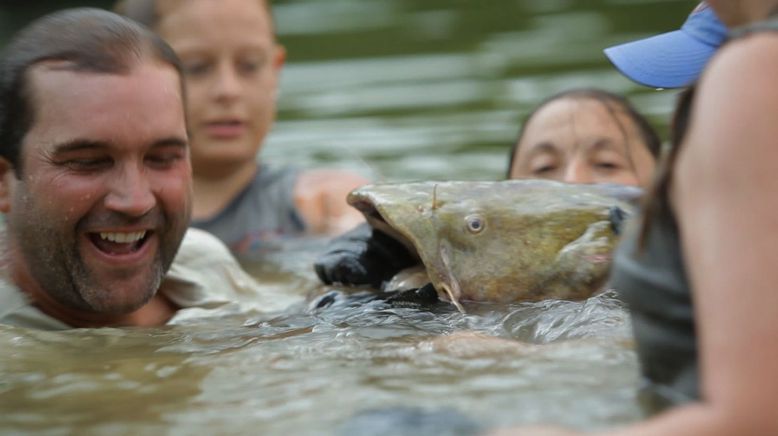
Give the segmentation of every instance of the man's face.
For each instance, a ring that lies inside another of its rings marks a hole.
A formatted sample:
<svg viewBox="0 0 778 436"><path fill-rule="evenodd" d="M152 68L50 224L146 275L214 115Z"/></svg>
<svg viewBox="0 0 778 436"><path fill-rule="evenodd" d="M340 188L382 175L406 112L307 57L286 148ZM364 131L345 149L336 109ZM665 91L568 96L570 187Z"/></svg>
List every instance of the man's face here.
<svg viewBox="0 0 778 436"><path fill-rule="evenodd" d="M12 267L23 289L41 294L68 309L96 313L114 314L129 313L144 305L154 294L173 259L188 225L191 207L191 170L179 77L171 67L147 62L133 67L130 73L119 75L67 71L55 63L44 63L32 68L28 75L34 112L33 125L23 140L20 163L22 179L10 184L7 215Z"/></svg>

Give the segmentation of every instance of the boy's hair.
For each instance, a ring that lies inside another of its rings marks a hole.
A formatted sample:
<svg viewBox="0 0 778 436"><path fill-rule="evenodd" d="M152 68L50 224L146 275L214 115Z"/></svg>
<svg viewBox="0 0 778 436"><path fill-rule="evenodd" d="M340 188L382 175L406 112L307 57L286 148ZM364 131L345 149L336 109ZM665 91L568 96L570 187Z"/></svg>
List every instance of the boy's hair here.
<svg viewBox="0 0 778 436"><path fill-rule="evenodd" d="M174 7L179 3L187 1L188 0L118 0L112 9L117 13L139 22L150 28L155 30L160 21L165 10L169 10ZM272 15L269 0L258 0L267 11L272 25Z"/></svg>

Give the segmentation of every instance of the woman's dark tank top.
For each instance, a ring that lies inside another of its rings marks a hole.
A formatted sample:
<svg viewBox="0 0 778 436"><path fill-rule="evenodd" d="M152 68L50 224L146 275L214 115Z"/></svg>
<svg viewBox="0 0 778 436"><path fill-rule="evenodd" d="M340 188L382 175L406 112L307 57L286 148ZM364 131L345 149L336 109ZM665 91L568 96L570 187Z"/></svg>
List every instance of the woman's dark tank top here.
<svg viewBox="0 0 778 436"><path fill-rule="evenodd" d="M638 356L645 381L640 397L651 410L658 410L670 405L691 401L699 396L698 385L697 354L692 298L684 267L678 232L674 220L661 219L656 216L650 218L650 230L642 248L638 246L638 220L632 223L617 249L611 273L611 286L617 290L629 307Z"/></svg>
<svg viewBox="0 0 778 436"><path fill-rule="evenodd" d="M699 398L698 357L693 308L693 300L683 261L681 243L675 218L668 208L661 208L665 212L657 211L643 217L648 220L648 230L641 246L638 245L640 220L633 222L616 251L610 283L617 290L630 309L637 352L645 382L640 397L646 407L652 411L658 411L666 407L694 400ZM731 31L730 41L747 34L766 31L778 31L778 18ZM664 196L666 205L667 192L659 192Z"/></svg>

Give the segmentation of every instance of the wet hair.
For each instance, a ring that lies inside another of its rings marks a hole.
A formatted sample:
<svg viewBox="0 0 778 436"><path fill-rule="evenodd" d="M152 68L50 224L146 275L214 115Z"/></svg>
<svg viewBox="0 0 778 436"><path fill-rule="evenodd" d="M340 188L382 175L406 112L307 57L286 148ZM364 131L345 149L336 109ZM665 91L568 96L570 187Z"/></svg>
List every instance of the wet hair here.
<svg viewBox="0 0 778 436"><path fill-rule="evenodd" d="M171 48L150 30L126 18L104 10L93 8L76 8L59 11L35 20L17 33L3 51L0 61L0 156L6 159L14 166L17 177L21 178L21 146L24 138L34 123L36 115L36 100L29 82L29 70L42 62L54 61L63 63L58 68L64 71L115 74L127 74L144 60L151 59L172 66L182 78L180 62ZM183 97L183 80L181 80L182 92Z"/></svg>
<svg viewBox="0 0 778 436"><path fill-rule="evenodd" d="M163 16L165 10L169 10L175 6L174 4L189 1L187 0L118 0L112 9L117 13L139 22L150 28L155 30ZM269 0L257 0L267 11L272 24L272 17Z"/></svg>
<svg viewBox="0 0 778 436"><path fill-rule="evenodd" d="M661 141L658 135L647 119L635 109L633 105L623 96L599 89L589 88L582 88L564 91L554 95L543 101L530 112L523 121L517 138L512 147L510 152L506 177L510 178L513 163L527 127L537 113L549 104L556 101L565 99L582 100L593 100L602 104L617 124L624 137L628 138L626 128L617 116L617 112L623 112L634 123L644 144L652 156L656 159L661 155Z"/></svg>
<svg viewBox="0 0 778 436"><path fill-rule="evenodd" d="M685 89L679 94L671 124L671 150L660 163L654 182L644 197L642 206L643 214L643 221L640 226L640 232L638 238L638 248L642 250L646 245L652 222L651 217L655 217L671 226L675 226L672 209L669 198L671 185L673 180L673 171L688 130L697 88L696 84Z"/></svg>

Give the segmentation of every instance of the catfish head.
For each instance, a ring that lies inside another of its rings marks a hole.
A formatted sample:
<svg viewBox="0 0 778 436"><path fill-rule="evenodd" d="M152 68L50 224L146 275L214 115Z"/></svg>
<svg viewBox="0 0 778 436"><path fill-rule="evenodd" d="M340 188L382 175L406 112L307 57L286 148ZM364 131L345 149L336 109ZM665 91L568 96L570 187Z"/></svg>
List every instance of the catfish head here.
<svg viewBox="0 0 778 436"><path fill-rule="evenodd" d="M511 302L549 298L580 299L588 297L602 286L608 273L612 253L624 217L632 213L641 191L637 188L608 185L575 185L543 180L511 180L495 182L424 182L368 185L353 191L348 198L349 203L364 214L369 224L401 242L418 257L433 285L443 299L449 300L461 310L460 300L499 302Z"/></svg>

